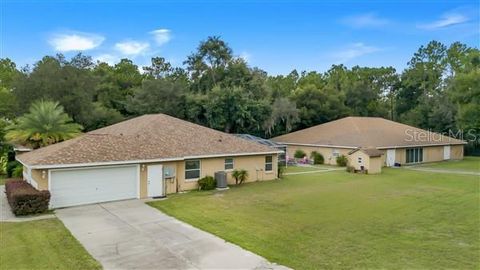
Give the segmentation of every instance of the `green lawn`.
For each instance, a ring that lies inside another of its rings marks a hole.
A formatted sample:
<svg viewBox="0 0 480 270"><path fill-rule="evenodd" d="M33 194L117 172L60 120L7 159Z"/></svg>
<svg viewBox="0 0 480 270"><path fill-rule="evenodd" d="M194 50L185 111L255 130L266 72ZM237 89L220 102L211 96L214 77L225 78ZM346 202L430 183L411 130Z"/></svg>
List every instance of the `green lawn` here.
<svg viewBox="0 0 480 270"><path fill-rule="evenodd" d="M265 257L271 261L298 269L342 268L435 269L453 268L458 269L480 269L480 220L479 177L422 172L400 169L385 169L381 175L351 174L341 171L287 176L282 180L245 184L223 192L194 192L169 196L167 200L148 203L171 215Z"/></svg>
<svg viewBox="0 0 480 270"><path fill-rule="evenodd" d="M464 160L460 161L448 161L433 163L429 163L421 165L423 167L434 168L443 169L456 170L473 171L480 172L480 157L465 157Z"/></svg>
<svg viewBox="0 0 480 270"><path fill-rule="evenodd" d="M81 245L70 233L57 218L34 221L13 223L9 222L0 223L0 269L10 270L19 269L80 269L84 270L91 269L101 269L99 263L91 257Z"/></svg>
<svg viewBox="0 0 480 270"><path fill-rule="evenodd" d="M6 175L0 174L0 185L4 185L7 178L6 179Z"/></svg>
<svg viewBox="0 0 480 270"><path fill-rule="evenodd" d="M297 166L287 166L289 167L285 168L285 173L305 172L310 171L315 171L328 169L325 167L315 167Z"/></svg>

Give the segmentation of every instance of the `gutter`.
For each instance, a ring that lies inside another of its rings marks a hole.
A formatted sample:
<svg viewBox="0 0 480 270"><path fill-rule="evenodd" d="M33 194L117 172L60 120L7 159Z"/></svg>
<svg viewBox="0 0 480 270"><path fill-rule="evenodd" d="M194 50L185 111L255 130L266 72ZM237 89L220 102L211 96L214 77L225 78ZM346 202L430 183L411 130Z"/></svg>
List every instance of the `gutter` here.
<svg viewBox="0 0 480 270"><path fill-rule="evenodd" d="M396 148L394 149L401 148L422 147L433 146L457 145L465 145L469 143L465 142L451 142L453 143L432 144L415 145L395 146L390 146L374 147L377 149L391 149ZM321 147L336 148L353 149L362 148L360 147L346 146L332 145L312 144L292 143L278 142L278 143L286 145L306 146Z"/></svg>
<svg viewBox="0 0 480 270"><path fill-rule="evenodd" d="M115 165L125 165L129 164L150 163L165 162L178 161L182 161L192 159L223 157L251 156L257 155L280 154L284 151L269 151L267 152L252 152L232 154L222 154L206 155L188 156L176 158L165 158L157 159L137 160L118 161L102 162L82 163L62 164L47 164L29 165L24 162L18 157L15 158L23 165L31 169L48 169L65 168L88 167L102 166Z"/></svg>
<svg viewBox="0 0 480 270"><path fill-rule="evenodd" d="M469 144L466 142L462 142L458 143L451 143L433 144L413 145L399 146L390 146L378 147L375 149L395 149L404 148L421 147L438 146L458 145L464 145Z"/></svg>

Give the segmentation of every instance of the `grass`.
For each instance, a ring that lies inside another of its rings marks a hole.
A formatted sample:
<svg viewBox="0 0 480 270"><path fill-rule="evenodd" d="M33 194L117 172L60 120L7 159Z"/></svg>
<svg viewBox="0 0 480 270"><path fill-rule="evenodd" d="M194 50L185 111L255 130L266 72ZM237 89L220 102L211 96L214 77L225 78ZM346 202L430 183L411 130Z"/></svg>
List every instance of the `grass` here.
<svg viewBox="0 0 480 270"><path fill-rule="evenodd" d="M310 171L315 171L324 170L327 168L320 167L316 167L298 166L287 166L289 167L285 168L285 173L305 172Z"/></svg>
<svg viewBox="0 0 480 270"><path fill-rule="evenodd" d="M100 264L90 256L80 243L76 240L57 218L25 222L6 222L0 223L0 269L79 269L101 269Z"/></svg>
<svg viewBox="0 0 480 270"><path fill-rule="evenodd" d="M0 185L4 185L6 181L7 177L6 175L0 174Z"/></svg>
<svg viewBox="0 0 480 270"><path fill-rule="evenodd" d="M321 165L301 166L294 166L290 165L285 168L285 173L291 173L302 172L315 171L332 169L336 169L340 168L338 166L328 165Z"/></svg>
<svg viewBox="0 0 480 270"><path fill-rule="evenodd" d="M480 157L473 157L469 156L471 157L465 157L464 160L458 161L448 161L433 163L429 163L421 165L423 167L454 170L460 170L467 171L480 172Z"/></svg>
<svg viewBox="0 0 480 270"><path fill-rule="evenodd" d="M245 184L223 192L194 192L169 196L168 200L151 202L150 205L197 227L217 235L226 240L235 243L272 261L297 269L349 269L353 268L422 269L452 268L459 269L478 269L480 265L479 177L422 172L400 169L385 169L381 175L369 175L351 174L341 171L287 176L282 180Z"/></svg>

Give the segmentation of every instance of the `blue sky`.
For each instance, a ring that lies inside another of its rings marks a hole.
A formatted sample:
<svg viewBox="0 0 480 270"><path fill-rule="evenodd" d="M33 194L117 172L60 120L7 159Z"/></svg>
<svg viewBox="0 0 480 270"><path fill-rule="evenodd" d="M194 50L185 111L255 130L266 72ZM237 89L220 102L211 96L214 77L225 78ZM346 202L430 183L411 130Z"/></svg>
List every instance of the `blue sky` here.
<svg viewBox="0 0 480 270"><path fill-rule="evenodd" d="M12 58L19 66L33 63L45 55L60 53L70 56L80 51L95 58L114 63L124 56L132 59L139 65L147 65L151 56L162 56L178 67L188 55L196 49L200 41L211 35L220 35L233 49L235 54L246 59L251 66L257 66L272 74L288 74L292 69L325 71L333 64L372 66L392 66L401 71L418 47L434 39L447 44L459 41L478 48L480 41L479 1L280 1L223 1L168 1L164 2L154 1L21 1L1 0L1 44L0 57Z"/></svg>

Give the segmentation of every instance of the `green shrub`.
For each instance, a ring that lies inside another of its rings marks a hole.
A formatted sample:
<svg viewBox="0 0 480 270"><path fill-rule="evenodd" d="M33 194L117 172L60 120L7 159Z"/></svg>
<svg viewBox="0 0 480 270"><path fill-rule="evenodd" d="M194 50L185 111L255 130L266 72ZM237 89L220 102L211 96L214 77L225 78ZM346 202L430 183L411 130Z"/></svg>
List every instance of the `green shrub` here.
<svg viewBox="0 0 480 270"><path fill-rule="evenodd" d="M198 180L199 189L202 190L212 190L216 188L216 180L211 176L206 176Z"/></svg>
<svg viewBox="0 0 480 270"><path fill-rule="evenodd" d="M22 165L18 165L13 169L12 173L12 177L17 178L23 177L23 167Z"/></svg>
<svg viewBox="0 0 480 270"><path fill-rule="evenodd" d="M286 166L279 165L277 168L277 174L278 178L283 178L283 174L284 174L286 168L284 167Z"/></svg>
<svg viewBox="0 0 480 270"><path fill-rule="evenodd" d="M8 178L12 177L13 175L13 171L14 171L16 167L21 166L23 166L18 161L14 160L15 161L9 161L7 164L6 173Z"/></svg>
<svg viewBox="0 0 480 270"><path fill-rule="evenodd" d="M347 166L348 160L346 156L345 155L341 155L337 157L336 160L337 165L343 167Z"/></svg>
<svg viewBox="0 0 480 270"><path fill-rule="evenodd" d="M303 150L299 149L297 150L296 150L294 154L294 158L303 158L307 155L306 154Z"/></svg>
<svg viewBox="0 0 480 270"><path fill-rule="evenodd" d="M48 208L50 197L50 191L39 191L25 181L21 180L8 180L5 185L5 190L8 201L11 207L12 212L17 216L21 215L25 215L42 213L48 210Z"/></svg>
<svg viewBox="0 0 480 270"><path fill-rule="evenodd" d="M2 174L6 174L7 165L8 161L7 160L7 156L5 155L1 156L0 157L0 175Z"/></svg>
<svg viewBox="0 0 480 270"><path fill-rule="evenodd" d="M324 164L324 159L323 155L317 152L318 151L313 151L310 156L310 157L313 161L314 164Z"/></svg>
<svg viewBox="0 0 480 270"><path fill-rule="evenodd" d="M350 173L354 173L355 172L355 168L352 166L347 166L346 169L346 171Z"/></svg>
<svg viewBox="0 0 480 270"><path fill-rule="evenodd" d="M248 171L244 170L245 169L241 169L239 170L235 169L232 173L232 178L233 176L235 180L237 185L240 184L242 184L248 177Z"/></svg>

